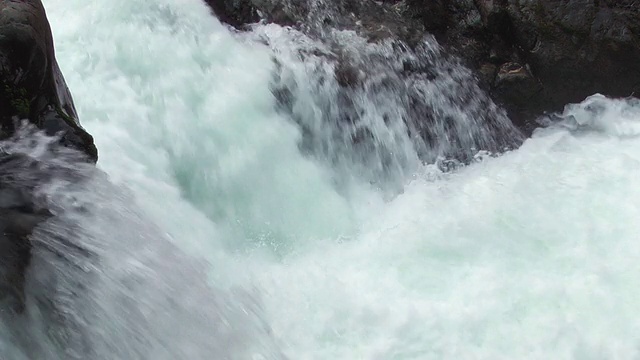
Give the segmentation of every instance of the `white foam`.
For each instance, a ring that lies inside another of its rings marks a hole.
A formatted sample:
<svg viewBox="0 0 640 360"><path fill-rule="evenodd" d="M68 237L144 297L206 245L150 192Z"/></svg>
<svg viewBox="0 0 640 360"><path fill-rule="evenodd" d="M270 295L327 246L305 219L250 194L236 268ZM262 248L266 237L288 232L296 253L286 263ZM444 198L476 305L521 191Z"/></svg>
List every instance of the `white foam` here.
<svg viewBox="0 0 640 360"><path fill-rule="evenodd" d="M297 151L298 130L274 112L269 87L272 64L268 48L235 40L198 1L174 0L143 1L139 0L45 0L55 35L60 63L74 95L83 124L95 136L101 154L100 164L115 182L130 186L138 203L180 246L211 260L215 283L259 289L265 317L286 353L293 359L624 359L638 357L640 250L640 186L640 140L622 135L637 135L638 104L595 97L567 110L565 124L538 133L517 151L444 175L428 169L391 202L383 205L377 196L367 193L347 201L332 190L330 174ZM242 253L263 240L277 256L265 257L262 252ZM358 214L369 214L365 221L358 220Z"/></svg>

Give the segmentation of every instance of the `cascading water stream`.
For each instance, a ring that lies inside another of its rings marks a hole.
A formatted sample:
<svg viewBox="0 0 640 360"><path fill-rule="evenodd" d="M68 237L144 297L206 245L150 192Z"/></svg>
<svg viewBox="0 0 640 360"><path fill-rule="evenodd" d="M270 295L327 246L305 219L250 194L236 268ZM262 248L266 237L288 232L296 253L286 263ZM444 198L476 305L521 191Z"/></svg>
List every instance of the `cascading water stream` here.
<svg viewBox="0 0 640 360"><path fill-rule="evenodd" d="M437 46L426 38L421 53L397 52L397 43L368 44L350 32L334 31L324 43L275 25L259 25L248 34L233 34L216 21L201 2L181 0L112 0L108 1L46 0L60 64L71 89L83 124L95 137L101 156L97 171L75 162L71 153L52 155L42 151L48 139L5 144L13 153L28 154L55 176L50 182L42 179L37 188L57 215L39 227L33 238L37 250L28 279L27 317L2 316L0 352L12 359L460 359L578 359L631 358L638 355L637 265L640 161L640 105L633 99L610 100L597 95L569 108L546 129L537 131L522 147L496 158L477 157L477 163L444 173L436 160L453 156L469 159L479 150L500 151L520 141L502 113L475 86L468 72L440 58ZM433 69L433 76L397 76L405 66ZM3 169L39 179L38 167L29 171L18 168Z"/></svg>
<svg viewBox="0 0 640 360"><path fill-rule="evenodd" d="M313 40L295 30L274 25L255 26L249 37L266 42L272 48L277 66L273 87L281 112L300 126L303 136L301 150L332 165L332 171L350 175L357 174L384 189L391 182L401 183L424 163L455 161L467 162L481 150L499 153L519 145L523 138L503 112L479 88L470 72L443 54L434 39L426 38L414 51L399 41L388 39L379 43L372 43L350 31L331 30L322 41Z"/></svg>

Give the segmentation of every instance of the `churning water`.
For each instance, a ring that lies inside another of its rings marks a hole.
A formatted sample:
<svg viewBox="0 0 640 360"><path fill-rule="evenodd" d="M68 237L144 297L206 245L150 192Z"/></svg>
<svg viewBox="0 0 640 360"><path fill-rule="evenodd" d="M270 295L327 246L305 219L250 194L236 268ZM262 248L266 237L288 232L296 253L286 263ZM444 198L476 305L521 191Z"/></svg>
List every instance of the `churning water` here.
<svg viewBox="0 0 640 360"><path fill-rule="evenodd" d="M74 163L71 154L45 155L43 140L13 144L14 151L29 154L59 175L39 188L58 215L38 228L34 237L36 253L28 282L27 316L3 318L1 352L9 359L623 359L640 357L640 261L640 186L640 102L628 99L610 100L597 95L573 106L517 149L493 158L482 152L508 149L500 140L507 134L518 136L479 91L469 89L459 104L451 100L465 72L448 72L448 78L418 82L408 91L382 89L372 80L360 90L340 94L331 79L320 80L335 63L318 56L320 44L277 26L260 26L248 34L232 34L209 15L206 7L197 0L45 0L61 67L73 93L83 125L94 135L101 155L97 170ZM429 109L451 120L428 130L413 128L404 111L418 93ZM450 154L448 143L479 153L474 163L442 173L439 161ZM354 35L344 34L352 52L367 55ZM332 105L344 96L351 97L346 114ZM330 119L348 116L347 128L339 128ZM426 44L424 50L437 58L437 48ZM428 145L415 139L426 130ZM383 45L369 51L388 55Z"/></svg>

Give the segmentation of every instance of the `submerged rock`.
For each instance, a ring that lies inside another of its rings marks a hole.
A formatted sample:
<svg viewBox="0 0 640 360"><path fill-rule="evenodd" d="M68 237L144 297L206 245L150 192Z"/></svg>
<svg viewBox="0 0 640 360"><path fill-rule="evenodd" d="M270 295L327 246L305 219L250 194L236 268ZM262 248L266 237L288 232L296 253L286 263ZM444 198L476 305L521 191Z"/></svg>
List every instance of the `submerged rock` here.
<svg viewBox="0 0 640 360"><path fill-rule="evenodd" d="M38 0L5 0L0 3L0 140L7 141L21 136L20 131L26 125L41 130L48 135L57 137L59 144L79 151L90 162L97 162L97 151L92 138L79 124L73 101L55 58L52 34L42 3ZM0 311L23 311L25 298L24 288L25 276L31 255L31 244L29 238L34 228L51 215L38 198L37 186L45 182L49 169L38 169L38 162L28 155L11 150L6 146L0 146L0 304Z"/></svg>
<svg viewBox="0 0 640 360"><path fill-rule="evenodd" d="M264 21L293 25L310 34L321 34L331 29L350 29L373 41L390 38L400 40L414 48L426 34L431 34L451 53L462 59L468 67L475 71L483 87L489 91L494 100L506 108L515 124L528 131L535 127L533 120L543 112L560 110L565 103L577 102L594 93L623 97L636 94L640 88L640 7L634 0L574 0L566 1L544 0L387 0L285 1L263 0L216 0L214 10L221 20L236 26L241 23L254 22L260 15ZM250 18L235 10L240 4L252 9L254 16ZM523 70L517 73L506 69L518 64Z"/></svg>
<svg viewBox="0 0 640 360"><path fill-rule="evenodd" d="M0 280L0 311L5 312L9 311L22 312L25 306L25 274L30 262L32 245L29 237L36 226L51 215L36 194L36 190L39 182L45 180L45 172L37 171L37 162L24 154L15 154L1 153L0 158Z"/></svg>

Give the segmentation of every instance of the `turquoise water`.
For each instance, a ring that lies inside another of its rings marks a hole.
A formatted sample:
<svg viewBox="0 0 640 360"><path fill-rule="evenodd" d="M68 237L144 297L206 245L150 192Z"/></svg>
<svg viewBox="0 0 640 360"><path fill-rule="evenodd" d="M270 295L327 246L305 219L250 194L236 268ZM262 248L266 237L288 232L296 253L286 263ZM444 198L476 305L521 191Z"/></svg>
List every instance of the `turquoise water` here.
<svg viewBox="0 0 640 360"><path fill-rule="evenodd" d="M639 356L638 296L640 213L640 104L596 96L566 110L563 122L535 133L521 148L447 174L418 162L416 152L403 138L393 138L408 169L401 193L393 196L353 174L346 183L336 187L336 178L349 173L348 167L337 170L299 150L301 131L276 109L271 89L274 47L255 42L256 33L267 33L281 41L290 41L275 28L260 28L250 35L233 34L217 22L197 0L112 0L108 1L46 0L60 64L72 92L83 124L95 137L100 153L99 167L122 194L112 206L108 187L94 201L103 201L112 217L99 223L103 235L111 228L136 246L99 237L111 264L102 270L110 280L135 273L135 262L148 255L148 263L164 265L148 275L140 291L130 294L131 308L150 309L139 316L150 324L128 322L115 297L97 296L88 303L105 311L90 324L93 342L109 341L120 357L151 359L548 359L627 359ZM118 281L100 283L101 294L115 294ZM208 288L189 275L201 269L208 279ZM94 358L115 358L105 345ZM147 294L156 292L177 301L161 302ZM128 208L136 209L144 220L131 221ZM210 303L210 290L226 301ZM291 60L292 69L305 65Z"/></svg>

